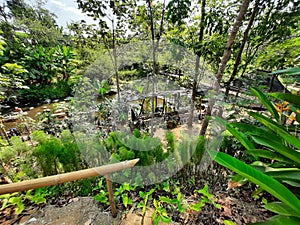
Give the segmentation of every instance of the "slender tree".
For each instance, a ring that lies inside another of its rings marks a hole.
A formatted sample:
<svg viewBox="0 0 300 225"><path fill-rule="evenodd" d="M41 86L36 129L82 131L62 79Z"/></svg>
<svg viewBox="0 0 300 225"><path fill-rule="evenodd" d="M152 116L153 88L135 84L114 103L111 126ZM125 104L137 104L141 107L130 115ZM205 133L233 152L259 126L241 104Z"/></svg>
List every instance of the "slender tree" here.
<svg viewBox="0 0 300 225"><path fill-rule="evenodd" d="M244 32L242 42L236 57L232 73L229 79L226 84L226 90L225 95L228 96L231 83L233 81L237 74L239 65L240 65L242 54L244 50L248 37L250 30L251 29L254 22L255 18L259 11L259 8L260 0L256 0L255 3L251 16L246 29Z"/></svg>
<svg viewBox="0 0 300 225"><path fill-rule="evenodd" d="M216 82L214 86L215 91L219 91L219 86L221 82L226 66L230 56L231 48L234 42L239 29L242 24L243 19L245 14L246 14L248 8L251 0L244 0L240 8L239 13L237 17L229 38L225 48L224 51L223 55L216 78ZM206 132L209 122L209 117L210 117L212 113L212 109L216 100L212 99L209 102L207 109L207 115L204 120L200 131L200 135L204 135Z"/></svg>
<svg viewBox="0 0 300 225"><path fill-rule="evenodd" d="M120 0L104 0L100 1L94 0L77 0L78 5L81 10L89 16L91 16L98 21L101 32L102 39L108 49L112 49L111 57L114 67L115 76L116 80L117 88L118 101L120 102L120 90L118 69L117 42L117 38L119 38L126 33L126 27L127 25L126 20L128 16L132 10L136 5L135 0L124 1Z"/></svg>
<svg viewBox="0 0 300 225"><path fill-rule="evenodd" d="M195 50L196 55L195 68L195 75L193 79L192 94L190 110L190 116L188 122L188 127L191 128L192 126L194 114L194 109L196 94L197 85L199 73L200 63L200 59L201 55L200 51ZM205 25L205 21L206 13L205 9L206 5L206 0L201 0L201 14L200 23L199 40L198 38L199 43L203 43Z"/></svg>

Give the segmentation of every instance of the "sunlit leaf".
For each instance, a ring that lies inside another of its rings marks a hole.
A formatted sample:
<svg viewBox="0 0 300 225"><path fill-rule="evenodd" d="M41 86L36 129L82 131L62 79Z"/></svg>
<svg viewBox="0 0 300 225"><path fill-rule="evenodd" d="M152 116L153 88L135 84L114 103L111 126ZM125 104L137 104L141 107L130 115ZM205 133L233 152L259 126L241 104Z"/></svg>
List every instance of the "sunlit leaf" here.
<svg viewBox="0 0 300 225"><path fill-rule="evenodd" d="M280 100L286 101L290 103L290 104L294 104L296 106L300 107L300 97L299 95L284 93L270 93L269 95Z"/></svg>
<svg viewBox="0 0 300 225"><path fill-rule="evenodd" d="M251 225L298 225L300 224L300 220L299 218L286 216L280 215L279 215L271 217L268 221L265 222L251 223Z"/></svg>
<svg viewBox="0 0 300 225"><path fill-rule="evenodd" d="M226 127L229 132L236 137L236 139L240 141L243 146L247 149L254 149L255 147L247 138L245 134L237 130L229 124L227 124Z"/></svg>
<svg viewBox="0 0 300 225"><path fill-rule="evenodd" d="M252 139L257 143L273 149L275 151L290 159L291 160L300 165L300 152L295 151L295 150L288 147L282 144L282 143L277 140L271 140L267 138L259 136L253 135L252 134Z"/></svg>
<svg viewBox="0 0 300 225"><path fill-rule="evenodd" d="M279 115L277 111L273 105L270 101L266 96L266 95L259 90L259 89L252 87L250 87L251 92L256 96L267 109L278 122L279 120Z"/></svg>
<svg viewBox="0 0 300 225"><path fill-rule="evenodd" d="M258 113L253 112L249 112L250 115L260 122L283 138L290 144L297 148L298 149L300 149L300 139L292 135L283 128L276 123L265 116L262 115Z"/></svg>
<svg viewBox="0 0 300 225"><path fill-rule="evenodd" d="M231 156L221 152L213 151L208 151L210 155L215 161L224 166L243 176L252 182L258 185L262 188L281 201L287 205L300 215L300 201L290 190L273 178L259 171L248 165L243 162L236 159Z"/></svg>

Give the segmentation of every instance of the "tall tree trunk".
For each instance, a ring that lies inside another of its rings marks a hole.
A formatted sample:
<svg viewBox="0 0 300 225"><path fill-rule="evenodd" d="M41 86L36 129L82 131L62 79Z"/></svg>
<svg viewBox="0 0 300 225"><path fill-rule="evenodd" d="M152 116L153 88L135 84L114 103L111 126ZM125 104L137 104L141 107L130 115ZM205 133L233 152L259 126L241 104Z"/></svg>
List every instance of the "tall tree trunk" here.
<svg viewBox="0 0 300 225"><path fill-rule="evenodd" d="M214 86L214 89L217 93L219 90L219 86L221 82L227 63L230 57L231 49L238 31L242 23L244 16L247 11L249 4L251 0L244 0L240 8L240 10L235 22L229 38L224 51L220 66L219 67L218 72L216 77L217 79ZM215 99L212 98L209 102L207 109L207 115L204 120L200 131L200 135L205 135L209 123L209 119L211 115L212 111L212 109L215 103Z"/></svg>
<svg viewBox="0 0 300 225"><path fill-rule="evenodd" d="M155 112L154 105L154 80L156 69L156 53L155 34L154 29L153 12L151 2L151 0L147 0L149 13L150 23L151 34L152 46L152 58L153 62L152 69L152 97L151 101L152 107L151 126L151 132L153 135L154 131L154 110ZM148 90L149 82L149 78L148 76L148 80L147 88Z"/></svg>
<svg viewBox="0 0 300 225"><path fill-rule="evenodd" d="M120 103L120 89L119 80L118 65L117 58L116 45L115 28L114 21L114 17L112 21L113 37L113 50L114 66L115 74L117 87L117 91L118 103Z"/></svg>
<svg viewBox="0 0 300 225"><path fill-rule="evenodd" d="M152 47L152 58L153 62L152 69L152 101L151 99L152 106L151 125L151 132L153 135L154 131L154 115L155 109L154 100L155 84L155 80L157 69L157 64L156 53L157 49L159 46L159 42L161 38L161 36L163 32L163 28L165 9L165 0L164 0L163 5L162 17L160 25L159 34L158 32L156 43L155 42L155 36L153 14L153 9L151 4L151 0L147 0L148 8L149 12L150 24L151 33ZM147 81L148 83L149 81L149 77L148 77ZM148 85L150 84L147 84L147 88L148 90Z"/></svg>
<svg viewBox="0 0 300 225"><path fill-rule="evenodd" d="M230 86L232 81L233 81L237 74L239 65L240 65L241 59L242 54L246 43L248 38L249 32L253 24L255 18L259 10L259 6L260 0L256 0L252 14L246 29L243 35L243 37L241 45L236 58L234 66L233 71L227 83L226 84L226 90L225 94L227 98L228 97Z"/></svg>
<svg viewBox="0 0 300 225"><path fill-rule="evenodd" d="M199 74L200 62L200 53L198 52L196 52L195 71L194 79L193 80L192 95L190 109L190 114L188 122L188 127L191 128L193 123L194 111L195 100L197 87L197 82ZM206 4L206 0L202 0L201 5L201 16L200 23L199 40L198 38L199 43L202 43L203 41L205 25L205 18L206 14L205 10Z"/></svg>

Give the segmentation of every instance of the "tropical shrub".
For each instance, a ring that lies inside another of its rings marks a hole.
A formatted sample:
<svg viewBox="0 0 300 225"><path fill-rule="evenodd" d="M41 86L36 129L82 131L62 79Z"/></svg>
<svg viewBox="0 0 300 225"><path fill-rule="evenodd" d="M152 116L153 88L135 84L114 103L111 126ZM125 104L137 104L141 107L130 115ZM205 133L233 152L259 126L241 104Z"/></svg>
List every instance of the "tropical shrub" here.
<svg viewBox="0 0 300 225"><path fill-rule="evenodd" d="M210 151L211 156L215 157L216 161L241 175L270 193L282 202L267 203L264 207L280 215L271 218L266 224L282 223L293 224L299 224L300 220L300 201L296 196L298 188L300 187L300 143L298 129L295 123L299 123L300 119L300 105L299 96L291 94L277 93L272 93L269 95L285 102L280 102L273 104L266 95L256 88L250 88L251 92L257 97L267 110L265 113L248 112L255 124L242 122L236 123L226 124L227 129L246 149L246 153L254 157L256 161L250 165L248 165L226 154Z"/></svg>
<svg viewBox="0 0 300 225"><path fill-rule="evenodd" d="M12 63L8 61L6 56L5 53L6 47L5 49L6 43L4 39L1 35L0 36L0 88L0 102L1 102L5 100L9 100L10 96L15 93L13 91L14 89L23 88L27 88L27 87L23 85L23 80L19 78L20 75L26 72L26 70L20 65L16 63ZM0 34L3 32L0 29Z"/></svg>
<svg viewBox="0 0 300 225"><path fill-rule="evenodd" d="M69 81L62 80L55 83L50 84L43 86L45 87L31 85L27 86L30 88L26 89L20 90L19 91L20 96L23 100L32 102L33 101L42 101L48 99L60 99L71 95L72 91L72 83L71 85Z"/></svg>

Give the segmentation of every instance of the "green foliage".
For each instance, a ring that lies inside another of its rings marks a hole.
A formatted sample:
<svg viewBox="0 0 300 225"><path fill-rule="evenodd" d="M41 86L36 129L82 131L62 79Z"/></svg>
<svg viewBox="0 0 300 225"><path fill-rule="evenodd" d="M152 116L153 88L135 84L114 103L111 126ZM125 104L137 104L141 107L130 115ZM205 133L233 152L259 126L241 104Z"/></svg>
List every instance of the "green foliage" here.
<svg viewBox="0 0 300 225"><path fill-rule="evenodd" d="M4 52L6 43L1 35L0 36L0 88L0 102L4 101L9 99L12 91L14 89L23 88L27 88L27 87L23 85L23 80L19 78L19 74L20 75L27 71L20 65L16 63L13 63L7 62L7 60ZM2 33L0 29L0 34Z"/></svg>
<svg viewBox="0 0 300 225"><path fill-rule="evenodd" d="M143 200L138 203L137 208L142 208L142 214L144 215L146 213L146 209L148 201L148 200L152 200L152 195L155 190L153 187L152 189L151 189L147 192L139 191L139 194L140 196Z"/></svg>
<svg viewBox="0 0 300 225"><path fill-rule="evenodd" d="M25 208L23 202L22 203L22 198L19 196L15 196L19 193L15 193L11 194L8 194L0 195L0 197L2 200L2 206L0 210L3 210L8 207L13 206L15 207L15 212L17 215L21 213L24 209Z"/></svg>
<svg viewBox="0 0 300 225"><path fill-rule="evenodd" d="M172 152L173 154L175 147L176 144L175 135L170 131L168 129L165 135L165 137L167 141L167 150L168 152Z"/></svg>
<svg viewBox="0 0 300 225"><path fill-rule="evenodd" d="M263 51L258 59L258 61L259 65L269 69L278 69L291 67L298 66L299 68L300 63L297 50L300 46L300 37L291 37L284 41L277 41L272 43L266 47L265 51Z"/></svg>
<svg viewBox="0 0 300 225"><path fill-rule="evenodd" d="M68 172L80 169L81 155L77 145L74 139L67 141L63 141L58 138L49 136L45 136L39 131L33 134L33 140L37 139L41 141L35 149L33 154L36 158L37 161L43 172L43 176L53 175L64 172Z"/></svg>
<svg viewBox="0 0 300 225"><path fill-rule="evenodd" d="M45 200L46 194L37 189L36 191L30 190L25 193L27 194L22 194L16 193L0 195L0 198L2 202L2 205L0 210L4 210L6 208L13 206L15 210L15 213L18 215L23 212L24 208L25 210L24 202L25 200L29 200L32 203L37 205L41 204L46 203L46 198Z"/></svg>
<svg viewBox="0 0 300 225"><path fill-rule="evenodd" d="M1 147L0 154L0 158L1 162L6 163L7 163L15 157L16 157L17 153L15 149L13 147L9 146L3 146L5 147Z"/></svg>
<svg viewBox="0 0 300 225"><path fill-rule="evenodd" d="M165 208L162 206L161 201L157 201L155 198L153 201L153 203L155 210L152 215L152 220L154 225L158 225L160 221L161 222L165 223L169 223L173 220L172 219L168 214ZM161 196L160 196L161 198L163 197Z"/></svg>
<svg viewBox="0 0 300 225"><path fill-rule="evenodd" d="M55 83L50 84L43 86L45 87L29 85L29 89L20 90L19 93L24 100L29 101L42 101L46 99L60 99L62 98L70 95L72 91L72 85L68 82L64 80L62 80Z"/></svg>
<svg viewBox="0 0 300 225"><path fill-rule="evenodd" d="M205 149L203 136L201 137L194 135L183 134L181 138L181 140L178 144L177 148L174 150L174 154L179 167L181 167L185 165L190 162L191 159L193 159L194 163L198 163L200 162L202 158L202 154L203 154Z"/></svg>
<svg viewBox="0 0 300 225"><path fill-rule="evenodd" d="M136 188L127 183L124 183L119 186L114 193L114 198L115 196L116 201L121 201L125 208L128 208L128 205L131 205L133 203L132 199L129 198L130 192L134 191L135 189Z"/></svg>
<svg viewBox="0 0 300 225"><path fill-rule="evenodd" d="M103 184L104 178L101 178L97 185L93 190L95 191L96 190L100 190L97 194L92 197L97 201L106 205L109 205L108 197L108 193L106 189L106 186Z"/></svg>
<svg viewBox="0 0 300 225"><path fill-rule="evenodd" d="M136 129L133 134L128 137L126 133L118 132L116 133L112 131L107 139L104 143L106 148L109 152L117 154L120 161L127 160L138 158L141 160L137 164L141 166L151 165L156 162L160 162L166 158L169 154L163 152L162 145L159 139L150 137L151 136L143 135Z"/></svg>
<svg viewBox="0 0 300 225"><path fill-rule="evenodd" d="M199 202L203 203L207 203L211 204L216 208L220 209L221 206L220 205L216 203L216 200L213 194L210 194L208 189L208 185L206 184L202 189L196 190L193 192L200 194L201 194L201 201Z"/></svg>
<svg viewBox="0 0 300 225"><path fill-rule="evenodd" d="M290 186L299 187L300 183L299 177L300 173L299 166L300 164L299 157L300 142L297 136L289 131L298 129L292 125L284 126L284 120L282 120L284 110L289 112L289 108L284 108L288 103L274 105L267 97L266 95L257 89L251 88L252 92L268 110L271 116L254 112L247 113L259 123L259 125L255 124L238 123L226 124L227 130L239 140L243 146L247 149L246 153L250 154L256 158L256 160L264 159L264 162L259 161L255 162L250 166L226 154L210 151L210 155L220 164L234 171L243 177L256 184L283 202L279 203L268 203L265 207L270 210L281 215L272 218L265 224L272 224L275 220L279 223L286 221L297 221L300 219L295 217L299 217L300 201L293 192L283 185L288 183ZM270 95L283 100L290 100L297 113L298 97L287 94L275 93ZM254 140L255 144L252 143Z"/></svg>
<svg viewBox="0 0 300 225"><path fill-rule="evenodd" d="M71 75L76 68L75 55L73 51L69 47L65 46L60 46L47 48L40 45L38 46L30 47L25 50L23 61L24 66L27 71L22 78L24 79L27 84L44 86L44 85L52 83L54 80L68 80Z"/></svg>
<svg viewBox="0 0 300 225"><path fill-rule="evenodd" d="M202 207L206 204L212 204L215 208L220 208L220 205L216 203L216 200L214 196L208 192L208 186L206 185L201 189L193 191L195 192L194 198L195 196L198 202L194 203L187 203L187 200L183 194L180 189L176 184L170 185L168 182L162 183L163 189L166 193L163 195L159 195L158 199L153 199L153 205L155 210L152 215L152 219L154 224L158 224L159 221L167 223L171 223L172 217L169 215L184 214L191 210L198 212L200 211ZM160 188L158 184L158 191ZM198 197L197 194L201 194Z"/></svg>
<svg viewBox="0 0 300 225"><path fill-rule="evenodd" d="M58 44L63 40L62 33L62 29L58 27L55 21L55 15L44 8L44 4L40 2L35 5L29 5L23 1L18 3L9 1L10 2L2 15L12 18L12 22L6 20L0 25L4 28L6 24L5 32L7 37L13 38L15 33L19 32L23 34L24 38L21 40L26 44L33 44L31 45L40 44L46 46L54 45ZM28 36L32 37L29 42ZM13 40L10 41L13 43Z"/></svg>
<svg viewBox="0 0 300 225"><path fill-rule="evenodd" d="M170 0L167 6L167 13L166 18L172 22L172 23L177 25L179 26L183 24L183 19L187 18L189 13L191 9L191 1L189 0L185 0L181 1L177 0Z"/></svg>
<svg viewBox="0 0 300 225"><path fill-rule="evenodd" d="M252 93L256 96L257 96L260 101L267 109L271 114L278 122L279 119L279 115L272 103L268 100L266 96L258 89L253 87L250 88L250 89Z"/></svg>
<svg viewBox="0 0 300 225"><path fill-rule="evenodd" d="M300 207L300 200L287 188L276 180L260 171L224 153L213 151L209 151L209 153L213 159L222 165L245 177L252 182L260 186L274 196L280 200L293 210L299 213Z"/></svg>
<svg viewBox="0 0 300 225"><path fill-rule="evenodd" d="M19 137L12 137L10 140L10 145L6 144L0 147L0 160L4 163L8 163L14 160L21 155L27 153L27 150L28 152L30 148L26 143L22 142L21 138Z"/></svg>
<svg viewBox="0 0 300 225"><path fill-rule="evenodd" d="M145 75L141 69L137 70L139 69L136 69L132 70L125 70L119 71L119 75L121 80L129 81L132 80L140 78L144 76L145 76Z"/></svg>

